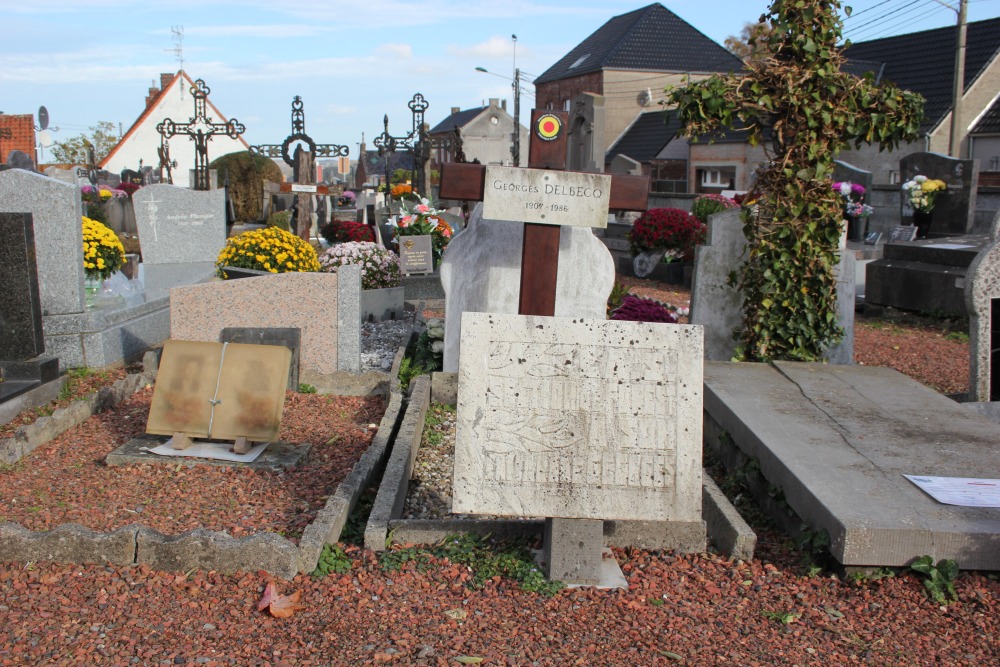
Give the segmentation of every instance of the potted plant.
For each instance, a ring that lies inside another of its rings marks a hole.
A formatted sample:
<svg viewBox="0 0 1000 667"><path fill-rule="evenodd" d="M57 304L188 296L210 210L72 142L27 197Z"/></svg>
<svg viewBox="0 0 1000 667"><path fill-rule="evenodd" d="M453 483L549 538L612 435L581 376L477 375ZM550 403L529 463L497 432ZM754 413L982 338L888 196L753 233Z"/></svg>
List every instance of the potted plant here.
<svg viewBox="0 0 1000 667"><path fill-rule="evenodd" d="M843 201L844 216L847 223L847 234L848 240L857 241L862 241L867 233L867 219L874 212L874 208L865 203L866 190L864 186L846 181L841 182L834 182L832 186L835 192L839 194Z"/></svg>
<svg viewBox="0 0 1000 667"><path fill-rule="evenodd" d="M947 189L947 185L942 180L932 179L922 175L917 175L912 180L905 182L902 186L904 197L913 211L913 222L917 227L917 239L926 238L932 221L932 213L937 197Z"/></svg>
<svg viewBox="0 0 1000 667"><path fill-rule="evenodd" d="M404 290L401 286L398 255L375 242L344 242L332 246L319 257L320 271L336 273L341 266L352 264L359 265L361 269L361 313L363 321L374 320L379 321L403 312Z"/></svg>
<svg viewBox="0 0 1000 667"><path fill-rule="evenodd" d="M275 226L245 232L227 240L216 261L217 275L224 279L231 277L225 269L230 268L249 270L249 273L274 273L319 271L320 267L315 250L311 245L294 234Z"/></svg>
<svg viewBox="0 0 1000 667"><path fill-rule="evenodd" d="M431 238L434 266L438 266L444 251L453 236L453 231L451 227L441 216L441 212L434 208L426 198L421 198L414 200L404 199L401 203L401 211L398 222L390 223L393 227L393 239L398 249L398 237L403 236L410 236L429 235Z"/></svg>
<svg viewBox="0 0 1000 667"><path fill-rule="evenodd" d="M652 274L659 262L669 263L680 262L679 268L680 278L673 276L667 278L667 282L678 284L685 281L685 264L689 269L694 256L694 248L705 241L706 225L689 212L675 208L653 208L642 214L635 222L632 230L628 235L635 273L640 277Z"/></svg>
<svg viewBox="0 0 1000 667"><path fill-rule="evenodd" d="M117 235L102 223L85 216L82 218L83 260L85 275L85 294L87 307L93 307L102 282L106 280L123 266L126 260L123 246Z"/></svg>

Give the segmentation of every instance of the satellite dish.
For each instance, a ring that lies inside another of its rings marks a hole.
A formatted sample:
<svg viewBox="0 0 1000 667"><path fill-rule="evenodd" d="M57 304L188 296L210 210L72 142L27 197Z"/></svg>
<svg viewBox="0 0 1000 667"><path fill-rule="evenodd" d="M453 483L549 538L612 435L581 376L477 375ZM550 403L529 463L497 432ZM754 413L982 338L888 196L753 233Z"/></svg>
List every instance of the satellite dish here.
<svg viewBox="0 0 1000 667"><path fill-rule="evenodd" d="M48 128L49 121L49 117L48 112L45 106L40 106L38 112L38 120L40 129L44 131Z"/></svg>
<svg viewBox="0 0 1000 667"><path fill-rule="evenodd" d="M53 144L53 140L52 133L48 130L41 130L37 135L38 140L41 146L45 147L49 147Z"/></svg>
<svg viewBox="0 0 1000 667"><path fill-rule="evenodd" d="M637 102L639 105L644 107L649 105L652 100L652 94L651 89L647 88L647 90L640 93L637 97Z"/></svg>

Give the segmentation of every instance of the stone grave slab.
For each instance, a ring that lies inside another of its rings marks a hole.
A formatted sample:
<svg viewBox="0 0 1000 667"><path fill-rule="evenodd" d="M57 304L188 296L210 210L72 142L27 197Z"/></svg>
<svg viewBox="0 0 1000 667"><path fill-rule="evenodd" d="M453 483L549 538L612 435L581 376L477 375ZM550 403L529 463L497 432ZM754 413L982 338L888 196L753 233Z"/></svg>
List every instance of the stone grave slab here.
<svg viewBox="0 0 1000 667"><path fill-rule="evenodd" d="M974 227L979 173L979 161L969 159L963 160L932 152L919 152L910 154L900 159L900 178L902 182L908 181L918 174L929 178L942 180L947 186L947 193L939 195L935 202L929 234L936 236L950 236L970 233ZM913 220L913 210L900 192L901 219L905 222Z"/></svg>
<svg viewBox="0 0 1000 667"><path fill-rule="evenodd" d="M445 251L440 270L441 282L445 292L447 312L465 312L518 313L524 224L483 218L482 204L476 204L467 227L454 236ZM560 238L555 307L555 316L574 316L598 319L606 318L606 303L614 282L615 272L614 262L606 246L587 228L567 227L562 229ZM462 322L460 318L450 316L446 321L443 371L458 372Z"/></svg>
<svg viewBox="0 0 1000 667"><path fill-rule="evenodd" d="M783 362L773 364L705 362L705 415L719 429L726 431L745 456L757 462L768 483L779 487L792 510L813 530L829 533L831 554L844 566L904 566L920 555L956 559L963 569L1000 569L1000 517L996 510L939 504L906 479L903 474L1000 479L1000 460L997 456L997 424L890 368Z"/></svg>
<svg viewBox="0 0 1000 667"><path fill-rule="evenodd" d="M80 195L77 187L48 177L18 169L0 172L0 212L31 213L33 222L37 270L42 311L45 316L84 312L84 278Z"/></svg>
<svg viewBox="0 0 1000 667"><path fill-rule="evenodd" d="M143 259L145 264L161 264L215 262L226 240L225 190L197 191L165 184L153 184L140 189L132 196Z"/></svg>
<svg viewBox="0 0 1000 667"><path fill-rule="evenodd" d="M459 375L453 509L457 513L601 520L701 521L702 327L583 319L466 312L462 317L463 354Z"/></svg>
<svg viewBox="0 0 1000 667"><path fill-rule="evenodd" d="M164 345L146 428L147 434L168 435L182 433L189 437L235 440L241 437L251 441L270 442L277 440L283 407L291 352L286 347L169 340Z"/></svg>
<svg viewBox="0 0 1000 667"><path fill-rule="evenodd" d="M361 327L360 322L360 267L349 265L334 273L289 273L207 283L174 288L170 292L170 330L172 339L215 342L219 340L222 330L227 327L298 328L301 332L300 373L311 372L326 376L341 371L360 372Z"/></svg>

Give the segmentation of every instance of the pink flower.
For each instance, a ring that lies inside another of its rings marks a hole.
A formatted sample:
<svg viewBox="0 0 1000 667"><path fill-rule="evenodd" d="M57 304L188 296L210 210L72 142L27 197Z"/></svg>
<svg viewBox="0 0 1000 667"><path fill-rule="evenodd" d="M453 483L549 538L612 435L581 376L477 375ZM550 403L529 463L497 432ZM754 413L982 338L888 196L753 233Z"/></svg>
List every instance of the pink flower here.
<svg viewBox="0 0 1000 667"><path fill-rule="evenodd" d="M430 209L431 208L427 205L422 204L417 206L416 205L415 209L417 213L427 213Z"/></svg>

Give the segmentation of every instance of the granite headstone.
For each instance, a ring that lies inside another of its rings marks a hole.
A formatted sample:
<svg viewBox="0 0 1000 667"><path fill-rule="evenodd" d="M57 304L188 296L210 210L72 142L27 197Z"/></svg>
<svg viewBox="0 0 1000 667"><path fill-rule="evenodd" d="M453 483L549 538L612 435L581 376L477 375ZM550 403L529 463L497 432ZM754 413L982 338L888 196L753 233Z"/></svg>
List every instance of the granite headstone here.
<svg viewBox="0 0 1000 667"><path fill-rule="evenodd" d="M42 312L44 316L82 313L84 309L84 275L82 241L81 204L79 188L45 176L17 169L0 172L0 212L30 213L33 221L36 259Z"/></svg>
<svg viewBox="0 0 1000 667"><path fill-rule="evenodd" d="M979 173L979 164L977 160L962 160L935 153L921 152L908 155L900 160L900 178L902 182L907 182L919 174L929 178L943 181L947 186L947 192L938 195L934 205L929 235L940 236L960 235L969 233L974 226ZM913 211L901 189L901 220L905 223L913 221Z"/></svg>
<svg viewBox="0 0 1000 667"><path fill-rule="evenodd" d="M3 287L0 291L0 361L25 360L41 355L45 350L42 317L35 254L34 233L31 213L0 213L0 283Z"/></svg>
<svg viewBox="0 0 1000 667"><path fill-rule="evenodd" d="M136 222L144 264L170 264L215 262L226 241L225 190L196 191L170 185L154 184L142 188L133 194Z"/></svg>
<svg viewBox="0 0 1000 667"><path fill-rule="evenodd" d="M443 371L458 372L462 322L460 314L465 312L518 313L524 223L483 219L481 203L473 211L466 228L455 234L445 251L440 268L441 282L446 294L446 311L457 315L446 319ZM578 317L597 319L605 319L607 299L613 286L615 275L614 263L606 246L587 228L562 227L561 231L556 291L555 316Z"/></svg>

